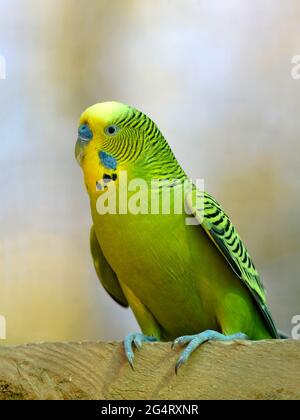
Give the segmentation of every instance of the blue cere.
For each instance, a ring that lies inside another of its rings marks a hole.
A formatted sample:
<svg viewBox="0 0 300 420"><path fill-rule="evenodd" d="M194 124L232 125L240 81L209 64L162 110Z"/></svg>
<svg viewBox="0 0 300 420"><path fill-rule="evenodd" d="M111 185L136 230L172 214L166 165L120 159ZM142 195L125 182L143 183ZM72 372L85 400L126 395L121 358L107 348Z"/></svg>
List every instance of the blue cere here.
<svg viewBox="0 0 300 420"><path fill-rule="evenodd" d="M87 124L81 124L78 130L79 139L84 141L88 141L92 139L93 135L92 131L91 130Z"/></svg>

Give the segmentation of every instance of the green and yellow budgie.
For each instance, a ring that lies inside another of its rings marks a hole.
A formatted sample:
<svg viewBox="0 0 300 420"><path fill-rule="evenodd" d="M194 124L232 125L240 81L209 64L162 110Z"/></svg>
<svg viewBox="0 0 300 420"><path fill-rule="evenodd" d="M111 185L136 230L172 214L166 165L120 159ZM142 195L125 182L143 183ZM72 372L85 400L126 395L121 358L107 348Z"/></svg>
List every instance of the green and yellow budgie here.
<svg viewBox="0 0 300 420"><path fill-rule="evenodd" d="M134 357L133 346L140 347L143 342L161 340L186 345L176 364L176 370L200 344L209 340L259 339L278 338L278 334L267 306L265 292L257 271L244 245L231 222L218 203L208 194L202 192L202 208L198 208L193 198L199 193L194 185L186 194L185 201L193 217L201 222L186 224L186 212L176 212L152 214L151 212L99 212L97 203L102 194L106 194L109 186L114 186L117 197L121 174L126 173L127 180L142 179L150 186L152 180L161 180L169 190L177 189L180 183L188 179L159 129L151 119L135 108L116 102L95 104L81 115L76 148L76 157L83 170L85 184L89 195L93 222L90 239L91 250L97 274L107 292L122 306L130 306L143 332L130 334L124 340L126 356L132 366ZM163 188L158 188L153 192L160 198ZM127 200L135 193L129 190Z"/></svg>

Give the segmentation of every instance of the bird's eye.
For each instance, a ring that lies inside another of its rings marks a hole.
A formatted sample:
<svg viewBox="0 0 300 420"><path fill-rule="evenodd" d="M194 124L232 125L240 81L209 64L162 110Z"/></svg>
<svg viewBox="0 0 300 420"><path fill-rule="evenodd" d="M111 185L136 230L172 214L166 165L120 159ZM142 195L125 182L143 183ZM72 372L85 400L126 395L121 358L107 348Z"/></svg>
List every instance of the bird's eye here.
<svg viewBox="0 0 300 420"><path fill-rule="evenodd" d="M110 125L105 128L105 133L109 136L113 136L117 134L120 129L119 128L117 125Z"/></svg>
<svg viewBox="0 0 300 420"><path fill-rule="evenodd" d="M83 124L79 126L78 132L79 138L82 140L87 141L91 140L93 136L93 134L88 124Z"/></svg>

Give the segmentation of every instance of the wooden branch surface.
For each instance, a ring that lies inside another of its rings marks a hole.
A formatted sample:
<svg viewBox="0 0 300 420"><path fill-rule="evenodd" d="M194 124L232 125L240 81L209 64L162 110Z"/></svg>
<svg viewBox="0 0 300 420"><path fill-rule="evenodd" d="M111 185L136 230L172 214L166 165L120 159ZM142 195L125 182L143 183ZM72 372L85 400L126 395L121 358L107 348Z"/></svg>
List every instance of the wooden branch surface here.
<svg viewBox="0 0 300 420"><path fill-rule="evenodd" d="M273 341L221 343L217 342L204 344L193 354L187 364L181 367L177 377L174 372L175 363L181 348L171 349L169 343L145 344L141 350L135 352L135 371L130 368L124 356L122 343L85 342L79 343L49 343L31 344L13 347L0 346L0 399L300 399L300 342L292 340Z"/></svg>

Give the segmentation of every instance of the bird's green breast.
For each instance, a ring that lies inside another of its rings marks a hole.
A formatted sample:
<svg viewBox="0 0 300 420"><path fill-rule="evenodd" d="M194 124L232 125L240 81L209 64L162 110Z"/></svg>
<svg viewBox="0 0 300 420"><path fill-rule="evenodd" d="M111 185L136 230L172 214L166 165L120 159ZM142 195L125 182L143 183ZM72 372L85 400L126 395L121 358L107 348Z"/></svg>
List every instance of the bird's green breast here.
<svg viewBox="0 0 300 420"><path fill-rule="evenodd" d="M183 334L190 334L209 329L220 330L220 324L216 314L225 310L227 304L228 310L238 313L242 308L244 316L251 318L252 302L248 292L240 282L200 226L189 226L185 224L185 214L175 215L130 214L122 215L114 214L98 215L95 205L92 201L92 214L97 236L104 255L116 274L121 285L126 285L149 310L161 326L166 337L171 339Z"/></svg>

